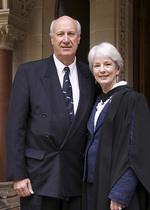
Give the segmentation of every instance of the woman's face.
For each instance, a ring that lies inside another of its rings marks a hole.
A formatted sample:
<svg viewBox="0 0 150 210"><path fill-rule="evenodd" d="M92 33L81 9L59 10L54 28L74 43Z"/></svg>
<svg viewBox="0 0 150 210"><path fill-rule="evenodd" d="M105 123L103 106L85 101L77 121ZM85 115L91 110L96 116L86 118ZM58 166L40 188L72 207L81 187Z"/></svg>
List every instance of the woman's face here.
<svg viewBox="0 0 150 210"><path fill-rule="evenodd" d="M100 85L104 93L105 93L109 92L114 85L115 85L116 81L116 77L119 73L120 72L120 68L118 67L116 67L115 63L109 58L103 58L95 57L94 59L93 66L93 70L94 76L96 80Z"/></svg>

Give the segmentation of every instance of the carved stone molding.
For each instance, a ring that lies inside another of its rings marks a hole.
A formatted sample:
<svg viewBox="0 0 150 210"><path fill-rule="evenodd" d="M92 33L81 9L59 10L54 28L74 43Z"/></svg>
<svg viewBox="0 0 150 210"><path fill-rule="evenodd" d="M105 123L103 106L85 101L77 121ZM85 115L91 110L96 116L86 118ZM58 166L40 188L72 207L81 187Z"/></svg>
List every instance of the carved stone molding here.
<svg viewBox="0 0 150 210"><path fill-rule="evenodd" d="M122 0L118 1L120 2L119 8L120 8L119 14L120 12L120 24L119 22L120 28L119 26L120 30L119 38L120 44L120 52L122 57L124 61L124 68L120 74L120 80L125 80L126 78L125 79L126 67L125 61L126 59L126 0Z"/></svg>
<svg viewBox="0 0 150 210"><path fill-rule="evenodd" d="M5 24L9 24L14 25L14 26L23 30L26 30L27 23L27 19L13 11L9 9L4 9L6 10L0 10L0 25Z"/></svg>
<svg viewBox="0 0 150 210"><path fill-rule="evenodd" d="M6 10L0 10L0 49L4 49L13 50L13 45L15 41L20 40L24 40L26 33L27 19L18 14L13 11L9 9L4 9Z"/></svg>
<svg viewBox="0 0 150 210"><path fill-rule="evenodd" d="M35 0L19 0L20 2L20 7L21 15L25 17L29 17L28 16L30 12L34 7L35 3Z"/></svg>
<svg viewBox="0 0 150 210"><path fill-rule="evenodd" d="M0 49L14 50L13 49L13 45L15 41L20 40L24 40L25 36L26 36L26 32L23 31L17 28L16 28L12 25L1 25L0 28Z"/></svg>

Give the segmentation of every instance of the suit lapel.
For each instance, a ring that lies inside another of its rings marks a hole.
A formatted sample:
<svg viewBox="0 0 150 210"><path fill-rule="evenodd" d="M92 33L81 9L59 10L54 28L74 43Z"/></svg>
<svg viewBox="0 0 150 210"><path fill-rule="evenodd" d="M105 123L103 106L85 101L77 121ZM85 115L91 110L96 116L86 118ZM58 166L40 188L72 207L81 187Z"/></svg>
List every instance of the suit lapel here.
<svg viewBox="0 0 150 210"><path fill-rule="evenodd" d="M94 121L96 110L96 108L99 102L100 98L99 96L97 100L98 101L96 101L94 106L90 117L88 121L87 126L88 130L91 134L93 137L94 131Z"/></svg>
<svg viewBox="0 0 150 210"><path fill-rule="evenodd" d="M84 73L80 67L80 66L77 62L77 68L79 81L80 97L78 106L76 114L72 123L62 146L63 147L66 142L68 142L78 129L79 128L86 113L91 99L90 97L92 93L90 92L92 91L91 84L91 78L88 76L84 75ZM85 102L86 100L86 104Z"/></svg>
<svg viewBox="0 0 150 210"><path fill-rule="evenodd" d="M57 73L56 67L53 60L53 57L51 56L48 61L47 65L45 65L45 72L43 76L41 77L41 81L49 100L55 114L58 120L67 134L61 147L62 148L66 142L68 142L80 126L85 115L87 111L91 97L90 99L92 89L91 86L91 78L89 78L89 76L84 75L84 71L83 73L81 68L80 70L80 64L77 64L77 68L79 81L80 97L78 106L76 114L72 123L73 124L70 124L70 120L66 106L63 94Z"/></svg>
<svg viewBox="0 0 150 210"><path fill-rule="evenodd" d="M107 111L107 109L110 103L110 101L107 102L107 103L103 108L100 114L99 115L98 119L97 120L95 131L95 133L96 133L98 129L99 129L103 122L105 115Z"/></svg>
<svg viewBox="0 0 150 210"><path fill-rule="evenodd" d="M56 67L53 60L53 59L52 55L49 60L45 70L45 74L41 77L41 81L42 83L49 100L51 105L58 120L61 124L65 131L67 131L70 126L70 121L66 106L64 98L62 91L57 73ZM64 124L64 120L65 118L65 122Z"/></svg>

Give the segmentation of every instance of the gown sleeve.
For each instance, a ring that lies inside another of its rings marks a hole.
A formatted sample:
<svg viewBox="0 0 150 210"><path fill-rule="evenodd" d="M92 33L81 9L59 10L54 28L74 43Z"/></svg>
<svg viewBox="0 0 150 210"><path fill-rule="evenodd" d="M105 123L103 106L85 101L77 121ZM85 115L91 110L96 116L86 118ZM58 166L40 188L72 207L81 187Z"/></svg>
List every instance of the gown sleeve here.
<svg viewBox="0 0 150 210"><path fill-rule="evenodd" d="M138 181L138 179L134 172L131 168L128 168L124 174L122 176L116 183L111 190L108 196L109 199L114 201L124 206L128 207L130 203L132 197L135 191ZM135 108L133 107L132 115L131 132L130 137L129 152L129 156L130 158L130 153L132 145L133 132L134 122L134 110Z"/></svg>
<svg viewBox="0 0 150 210"><path fill-rule="evenodd" d="M109 199L114 201L124 206L128 207L130 203L132 197L134 193L138 182L138 178L136 176L134 172L130 167L117 182L111 190L108 196Z"/></svg>

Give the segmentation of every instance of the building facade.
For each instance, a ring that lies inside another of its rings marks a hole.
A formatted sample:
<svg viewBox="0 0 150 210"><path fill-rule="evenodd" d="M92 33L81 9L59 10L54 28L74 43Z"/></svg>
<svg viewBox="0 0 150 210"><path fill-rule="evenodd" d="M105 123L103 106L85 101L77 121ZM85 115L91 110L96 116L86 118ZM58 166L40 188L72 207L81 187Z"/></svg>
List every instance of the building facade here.
<svg viewBox="0 0 150 210"><path fill-rule="evenodd" d="M21 64L30 61L49 57L53 52L53 50L50 42L49 31L50 24L52 20L62 15L68 15L78 20L81 24L82 31L81 40L77 55L78 59L86 63L89 49L96 44L105 41L109 42L116 46L120 52L124 60L124 68L120 75L120 80L126 80L131 87L145 95L150 107L150 86L149 82L150 78L150 71L148 67L148 62L150 59L150 54L148 50L150 47L150 0L71 0L0 0L0 117L0 190L0 209L19 209L19 200L16 194L13 190L12 182L6 182L6 156L5 133L5 129L10 93L12 82L18 67Z"/></svg>

